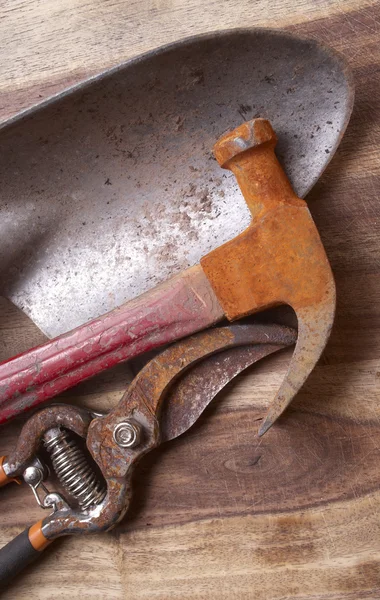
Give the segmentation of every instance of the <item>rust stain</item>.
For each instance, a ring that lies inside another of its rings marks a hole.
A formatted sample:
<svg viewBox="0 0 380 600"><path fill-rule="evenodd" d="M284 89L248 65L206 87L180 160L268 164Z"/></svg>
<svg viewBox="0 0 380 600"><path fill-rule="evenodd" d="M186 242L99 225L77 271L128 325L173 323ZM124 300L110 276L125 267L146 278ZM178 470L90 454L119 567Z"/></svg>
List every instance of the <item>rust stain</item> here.
<svg viewBox="0 0 380 600"><path fill-rule="evenodd" d="M269 122L263 119L256 119L242 125L219 140L214 148L215 156L222 167L231 170L235 175L253 218L249 228L243 233L219 247L201 259L201 264L228 318L234 320L274 305L285 303L290 305L295 309L320 303L328 292L332 274L322 243L305 201L295 195L287 178L274 153L277 137Z"/></svg>
<svg viewBox="0 0 380 600"><path fill-rule="evenodd" d="M267 308L282 304L289 304L296 312L299 325L299 340L287 375L260 430L261 434L265 433L287 406L303 384L318 360L328 340L335 312L335 286L331 269L316 227L305 202L296 196L274 152L277 141L277 137L268 120L254 118L223 136L214 147L214 153L220 165L234 173L252 215L252 222L243 233L219 247L201 259L201 265L228 319L232 321Z"/></svg>

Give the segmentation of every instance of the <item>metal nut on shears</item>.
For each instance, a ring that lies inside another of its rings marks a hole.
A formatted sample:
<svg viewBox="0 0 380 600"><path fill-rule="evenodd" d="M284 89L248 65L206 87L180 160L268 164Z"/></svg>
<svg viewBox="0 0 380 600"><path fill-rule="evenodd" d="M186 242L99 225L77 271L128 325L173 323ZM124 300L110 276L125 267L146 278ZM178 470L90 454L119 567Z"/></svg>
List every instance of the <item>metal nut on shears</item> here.
<svg viewBox="0 0 380 600"><path fill-rule="evenodd" d="M132 419L128 419L120 423L114 428L113 437L115 441L120 447L127 448L132 448L138 446L141 440L142 430L140 424L136 420Z"/></svg>

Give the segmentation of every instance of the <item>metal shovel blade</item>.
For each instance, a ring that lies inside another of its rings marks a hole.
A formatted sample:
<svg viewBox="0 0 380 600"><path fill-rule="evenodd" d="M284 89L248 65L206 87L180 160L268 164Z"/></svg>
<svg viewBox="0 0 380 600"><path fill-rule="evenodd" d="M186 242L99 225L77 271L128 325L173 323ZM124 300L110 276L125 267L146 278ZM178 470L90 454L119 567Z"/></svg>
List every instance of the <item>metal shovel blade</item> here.
<svg viewBox="0 0 380 600"><path fill-rule="evenodd" d="M272 30L252 29L222 32L188 39L146 54L90 80L1 125L0 141L1 221L0 266L2 293L28 314L43 332L54 337L136 296L183 269L198 262L203 255L238 234L248 225L251 217L233 176L220 169L210 152L215 141L226 130L256 116L270 119L279 137L278 154L297 193L304 197L318 178L336 150L350 116L353 100L352 79L344 59L319 43Z"/></svg>

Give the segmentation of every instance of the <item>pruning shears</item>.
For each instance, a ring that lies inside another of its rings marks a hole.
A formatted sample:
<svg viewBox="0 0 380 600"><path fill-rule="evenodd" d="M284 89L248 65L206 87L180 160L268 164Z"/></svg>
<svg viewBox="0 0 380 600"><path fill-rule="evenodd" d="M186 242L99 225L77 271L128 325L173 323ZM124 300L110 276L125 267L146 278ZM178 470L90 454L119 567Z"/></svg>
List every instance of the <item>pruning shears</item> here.
<svg viewBox="0 0 380 600"><path fill-rule="evenodd" d="M220 390L234 377L250 365L270 354L295 343L298 335L294 329L278 325L248 323L218 327L192 336L169 347L147 363L136 376L116 407L107 414L95 413L87 409L64 404L55 404L33 414L24 424L16 446L10 454L0 459L0 486L21 479L30 486L40 507L49 510L49 514L20 534L0 550L0 584L5 585L26 566L41 555L42 551L60 536L96 533L110 530L124 517L130 504L132 472L142 457L162 443L174 439L189 429ZM50 492L47 481L51 472L55 474L61 490ZM41 455L42 446L46 452Z"/></svg>

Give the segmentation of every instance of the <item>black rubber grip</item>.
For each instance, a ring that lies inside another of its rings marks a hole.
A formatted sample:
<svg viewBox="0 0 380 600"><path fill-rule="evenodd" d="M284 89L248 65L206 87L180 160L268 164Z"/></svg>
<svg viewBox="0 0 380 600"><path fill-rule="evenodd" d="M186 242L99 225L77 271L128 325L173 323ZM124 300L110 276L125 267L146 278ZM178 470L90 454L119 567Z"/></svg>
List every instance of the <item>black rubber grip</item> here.
<svg viewBox="0 0 380 600"><path fill-rule="evenodd" d="M21 533L2 548L0 550L0 590L3 591L8 583L19 573L42 554L42 552L35 549L32 545L29 539L29 527Z"/></svg>

